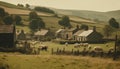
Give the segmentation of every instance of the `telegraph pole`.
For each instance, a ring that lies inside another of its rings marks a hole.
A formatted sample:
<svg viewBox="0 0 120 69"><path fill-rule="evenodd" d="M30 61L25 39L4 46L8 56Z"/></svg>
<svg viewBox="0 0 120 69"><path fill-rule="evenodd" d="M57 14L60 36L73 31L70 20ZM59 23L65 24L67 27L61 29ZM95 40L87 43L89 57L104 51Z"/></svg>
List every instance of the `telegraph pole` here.
<svg viewBox="0 0 120 69"><path fill-rule="evenodd" d="M117 54L117 48L116 50L117 44L117 35L116 33L115 40L115 44L114 49L113 60L116 60L117 56L116 52Z"/></svg>

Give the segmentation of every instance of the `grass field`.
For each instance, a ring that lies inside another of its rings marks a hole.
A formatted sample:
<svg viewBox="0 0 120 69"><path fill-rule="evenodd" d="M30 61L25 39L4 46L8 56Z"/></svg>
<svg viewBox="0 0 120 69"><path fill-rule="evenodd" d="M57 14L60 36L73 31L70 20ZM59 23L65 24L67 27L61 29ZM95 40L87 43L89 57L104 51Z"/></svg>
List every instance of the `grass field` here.
<svg viewBox="0 0 120 69"><path fill-rule="evenodd" d="M54 51L58 48L61 49L65 48L68 52L68 50L71 51L72 49L77 50L79 49L80 51L84 48L82 47L78 48L74 48L74 44L70 44L67 46L63 45L65 44L60 44L52 42L43 42L41 43L48 46L48 51L40 51L40 54L38 55L27 55L15 52L16 53L6 53L0 52L0 62L3 62L9 65L9 69L120 69L120 60L116 61L113 61L112 58L104 58L96 57L92 58L94 57L84 56L85 57L81 56L76 56L68 55L70 56L62 55L51 55L51 50L53 47ZM93 47L92 48L96 46L100 46L105 49L103 50L105 51L109 50L107 49L114 46L114 42L111 42L106 44L110 45L108 46L110 47L106 47L105 44L89 44ZM34 45L37 47L40 46L39 42L38 44Z"/></svg>
<svg viewBox="0 0 120 69"><path fill-rule="evenodd" d="M120 61L114 61L111 59L95 58L90 57L74 56L64 56L48 55L18 55L11 53L13 54L4 54L0 55L0 59L2 60L9 65L9 69L120 69Z"/></svg>

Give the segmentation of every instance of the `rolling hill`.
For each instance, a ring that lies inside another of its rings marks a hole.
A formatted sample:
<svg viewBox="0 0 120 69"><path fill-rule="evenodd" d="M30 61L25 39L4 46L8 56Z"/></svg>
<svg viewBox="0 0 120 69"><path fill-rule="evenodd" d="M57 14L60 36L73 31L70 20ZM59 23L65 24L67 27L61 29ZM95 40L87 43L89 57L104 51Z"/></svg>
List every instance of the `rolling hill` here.
<svg viewBox="0 0 120 69"><path fill-rule="evenodd" d="M4 8L6 12L7 11L9 14L13 14L24 15L28 15L31 10L30 10L23 8L22 9L19 7L15 5L4 2L0 1L0 7ZM93 21L88 19L83 18L76 16L72 15L68 15L72 21L83 23L97 23ZM43 12L37 12L38 15L43 16L54 16L54 14ZM59 14L61 15L59 17L63 16L63 14Z"/></svg>
<svg viewBox="0 0 120 69"><path fill-rule="evenodd" d="M31 10L30 10L26 8L17 6L13 4L8 3L0 1L0 7L5 9L5 12L6 10L9 14L13 14L24 15L28 15ZM43 16L53 16L53 14L41 12L37 12L38 15Z"/></svg>
<svg viewBox="0 0 120 69"><path fill-rule="evenodd" d="M105 12L92 11L84 10L66 10L60 9L50 8L52 9L58 14L71 15L80 17L92 20L96 20L96 19L100 21L104 21L107 22L110 18L114 17L116 19L120 22L120 10L111 11Z"/></svg>
<svg viewBox="0 0 120 69"><path fill-rule="evenodd" d="M46 25L46 28L48 28L55 32L56 31L62 27L58 24L58 22L61 18L61 16L66 15L67 15L67 11L66 14L58 14L59 17L55 17L54 14L47 13L43 12L38 12L37 12L39 16L40 14L41 19L42 18ZM105 24L103 23L99 23L99 24L92 20L85 18L73 15L69 14L68 15L70 18L71 23L73 27L76 27L77 23L79 25L84 24L88 25L91 29L93 26L96 26L99 31L101 32L101 31ZM26 10L17 8L17 6L7 3L3 3L5 4L3 5L0 4L0 7L4 8L6 12L7 12L11 14L16 14L21 15L23 20L24 24L28 24L29 23L28 19L28 15L31 10L24 9ZM26 30L26 28L28 32L29 30L27 26L23 28ZM24 27L19 27L17 28L21 29ZM13 6L15 7L10 7L10 5ZM1 4L1 0L0 2ZM9 8L8 6L9 4Z"/></svg>

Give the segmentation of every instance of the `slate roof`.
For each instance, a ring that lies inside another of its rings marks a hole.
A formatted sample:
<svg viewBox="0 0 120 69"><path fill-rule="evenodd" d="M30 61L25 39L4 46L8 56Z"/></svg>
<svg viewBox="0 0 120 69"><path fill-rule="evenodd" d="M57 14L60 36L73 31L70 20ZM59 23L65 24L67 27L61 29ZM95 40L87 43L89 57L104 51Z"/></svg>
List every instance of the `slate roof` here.
<svg viewBox="0 0 120 69"><path fill-rule="evenodd" d="M43 36L47 34L48 32L48 30L42 29L41 30L36 32L35 35L39 36Z"/></svg>
<svg viewBox="0 0 120 69"><path fill-rule="evenodd" d="M65 30L63 29L58 29L60 30L56 31L56 33L59 33Z"/></svg>
<svg viewBox="0 0 120 69"><path fill-rule="evenodd" d="M0 33L13 33L13 29L14 29L13 25L0 25Z"/></svg>
<svg viewBox="0 0 120 69"><path fill-rule="evenodd" d="M83 36L87 37L89 35L94 31L92 30L86 30L88 31L84 31L80 34L77 36Z"/></svg>
<svg viewBox="0 0 120 69"><path fill-rule="evenodd" d="M77 31L74 35L76 36L82 33L84 30L81 30Z"/></svg>
<svg viewBox="0 0 120 69"><path fill-rule="evenodd" d="M74 32L72 31L76 30L76 28L71 28L66 30L69 31Z"/></svg>

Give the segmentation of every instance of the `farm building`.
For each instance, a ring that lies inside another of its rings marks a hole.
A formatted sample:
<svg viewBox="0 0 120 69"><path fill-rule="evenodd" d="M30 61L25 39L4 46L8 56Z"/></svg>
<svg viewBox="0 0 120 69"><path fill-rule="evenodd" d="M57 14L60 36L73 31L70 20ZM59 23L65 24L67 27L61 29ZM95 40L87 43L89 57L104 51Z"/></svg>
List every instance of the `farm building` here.
<svg viewBox="0 0 120 69"><path fill-rule="evenodd" d="M16 39L19 40L31 40L33 38L31 33L27 33L23 31L25 30L17 30L16 33Z"/></svg>
<svg viewBox="0 0 120 69"><path fill-rule="evenodd" d="M87 30L83 31L81 30L75 33L73 37L74 37L74 40L78 41L87 42L85 41L90 42L97 42L101 41L103 37L100 33L96 31L96 27L94 27L93 30Z"/></svg>
<svg viewBox="0 0 120 69"><path fill-rule="evenodd" d="M64 33L64 29L58 29L60 30L56 31L55 36L58 38L62 38L62 36Z"/></svg>
<svg viewBox="0 0 120 69"><path fill-rule="evenodd" d="M72 39L74 33L75 33L80 29L76 28L67 28L63 29L59 29L56 33L56 37L59 38L65 39L68 40Z"/></svg>
<svg viewBox="0 0 120 69"><path fill-rule="evenodd" d="M0 47L9 47L10 48L15 46L15 40L16 42L15 38L16 40L15 35L15 26L11 25L0 25Z"/></svg>
<svg viewBox="0 0 120 69"><path fill-rule="evenodd" d="M35 39L40 40L42 40L48 36L49 31L44 29L42 29L34 33L34 35Z"/></svg>
<svg viewBox="0 0 120 69"><path fill-rule="evenodd" d="M20 30L22 31L18 31L17 30L16 35L17 40L25 40L26 39L26 35L24 31L25 30Z"/></svg>

